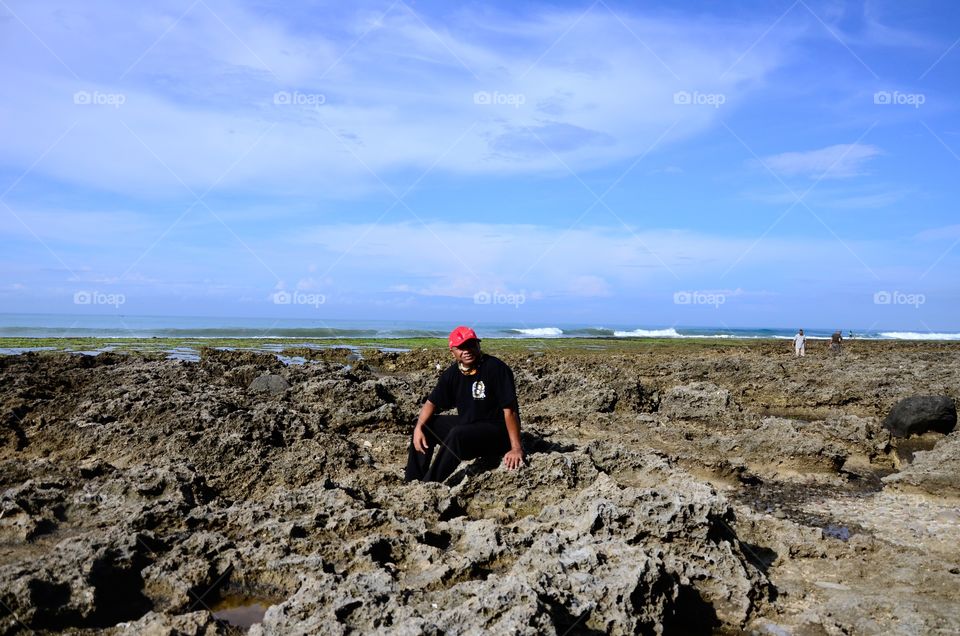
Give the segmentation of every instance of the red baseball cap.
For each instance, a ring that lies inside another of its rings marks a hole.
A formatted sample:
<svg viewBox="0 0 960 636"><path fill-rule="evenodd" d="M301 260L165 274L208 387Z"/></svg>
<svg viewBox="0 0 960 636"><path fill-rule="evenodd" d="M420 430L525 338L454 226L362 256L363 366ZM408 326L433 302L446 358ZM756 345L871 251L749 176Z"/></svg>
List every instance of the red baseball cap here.
<svg viewBox="0 0 960 636"><path fill-rule="evenodd" d="M465 326L458 326L449 334L448 341L450 347L457 347L469 340L480 340L474 330Z"/></svg>

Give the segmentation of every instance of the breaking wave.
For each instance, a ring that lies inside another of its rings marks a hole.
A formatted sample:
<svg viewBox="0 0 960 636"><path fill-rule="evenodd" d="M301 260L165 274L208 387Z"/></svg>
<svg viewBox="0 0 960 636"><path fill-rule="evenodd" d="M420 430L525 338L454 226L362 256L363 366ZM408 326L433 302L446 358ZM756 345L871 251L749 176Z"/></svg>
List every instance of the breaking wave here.
<svg viewBox="0 0 960 636"><path fill-rule="evenodd" d="M943 333L895 332L880 332L880 336L886 338L905 340L960 340L960 333Z"/></svg>
<svg viewBox="0 0 960 636"><path fill-rule="evenodd" d="M558 337L564 335L564 333L562 329L554 327L544 327L540 328L509 329L510 332L524 336L533 337Z"/></svg>
<svg viewBox="0 0 960 636"><path fill-rule="evenodd" d="M614 335L618 337L683 337L673 328L669 328L665 329L656 329L652 330L638 329L630 331L615 331Z"/></svg>

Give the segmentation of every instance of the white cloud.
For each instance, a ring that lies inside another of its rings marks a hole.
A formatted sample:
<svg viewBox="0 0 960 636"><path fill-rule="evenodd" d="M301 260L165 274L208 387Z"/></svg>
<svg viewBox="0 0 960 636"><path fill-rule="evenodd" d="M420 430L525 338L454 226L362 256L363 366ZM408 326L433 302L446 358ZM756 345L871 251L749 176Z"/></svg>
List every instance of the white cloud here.
<svg viewBox="0 0 960 636"><path fill-rule="evenodd" d="M874 187L859 188L839 187L829 187L821 184L801 199L808 204L820 208L851 209L875 209L889 207L903 200L909 196L910 192L903 190L879 190ZM752 193L745 195L751 200L774 205L790 206L796 203L797 197L801 195L804 191L797 191L791 192L779 186L779 190L775 192Z"/></svg>
<svg viewBox="0 0 960 636"><path fill-rule="evenodd" d="M865 174L865 164L882 153L877 146L855 143L857 144L838 144L815 150L798 152L788 152L766 157L761 161L774 172L789 176L804 176L812 178L847 178Z"/></svg>
<svg viewBox="0 0 960 636"><path fill-rule="evenodd" d="M755 38L755 28L710 22L611 14L599 4L571 29L582 10L539 10L506 27L496 16L454 14L446 24L427 27L402 2L358 41L377 13L372 8L347 15L328 8L324 34L262 15L252 9L218 3L199 4L177 23L185 7L171 3L145 13L125 3L106 2L81 11L72 3L54 2L16 7L21 15L82 79L63 67L18 24L8 24L4 49L11 52L0 61L6 80L0 87L0 161L26 168L47 152L35 172L94 189L155 196L207 190L299 194L349 195L374 186L401 170L478 174L564 174L599 167L639 154L659 140L663 144L690 137L712 125L721 114L717 107L674 104L676 91L724 94L727 109L780 65L792 34L762 42L728 74L723 75ZM75 92L124 96L120 106L74 103ZM274 104L277 91L306 96L304 104ZM491 95L490 104L474 102L478 91ZM322 94L323 105L308 101Z"/></svg>
<svg viewBox="0 0 960 636"><path fill-rule="evenodd" d="M49 269L58 263L29 236L12 242L0 270L8 273L6 283L29 281L31 290L40 296L55 288L96 281L136 299L179 297L178 303L190 298L229 303L241 298L265 299L278 290L288 289L324 294L331 308L348 303L409 303L413 297L434 303L470 301L478 292L523 293L530 302L594 301L631 303L640 298L666 298L678 290L710 290L730 296L756 297L756 288L789 295L822 288L839 280L878 283L862 264L867 262L883 283L895 286L901 281L914 281L931 265L929 251L920 244L899 240L834 240L825 233L819 237L773 232L757 240L757 234L725 236L678 230L584 226L571 228L526 224L384 222L351 224L330 223L288 228L247 239L246 247L235 240L212 241L199 248L166 238L125 276L121 276L152 236L130 236L128 248L119 245L86 256L73 279L62 269ZM931 284L943 279L951 271L947 265L933 272ZM221 231L213 223L199 232ZM73 266L76 258L64 251L64 257Z"/></svg>
<svg viewBox="0 0 960 636"><path fill-rule="evenodd" d="M59 243L68 243L75 246L106 246L119 241L129 242L130 237L152 232L159 234L162 230L159 223L145 214L132 211L114 211L71 209L49 209L25 206L10 202L3 203L16 213L16 218L0 204L0 237L32 239L36 237L46 242Z"/></svg>
<svg viewBox="0 0 960 636"><path fill-rule="evenodd" d="M775 264L779 271L797 271L816 278L820 271L825 278L862 267L840 243L768 236L756 243L754 237L720 237L684 231L657 230L625 232L621 228L579 227L569 230L547 226L437 222L426 225L405 223L316 226L288 237L284 244L288 253L322 254L331 268L329 275L349 272L353 291L370 293L388 291L467 298L480 290L521 290L535 287L546 295L566 297L603 297L656 289L673 289L692 280L711 280L715 285L740 282L745 271L752 280L767 274ZM875 259L878 247L867 242L850 242L851 249L869 262ZM728 277L720 276L735 264Z"/></svg>
<svg viewBox="0 0 960 636"><path fill-rule="evenodd" d="M914 238L924 241L945 240L960 240L960 224L946 226L933 228L917 233Z"/></svg>

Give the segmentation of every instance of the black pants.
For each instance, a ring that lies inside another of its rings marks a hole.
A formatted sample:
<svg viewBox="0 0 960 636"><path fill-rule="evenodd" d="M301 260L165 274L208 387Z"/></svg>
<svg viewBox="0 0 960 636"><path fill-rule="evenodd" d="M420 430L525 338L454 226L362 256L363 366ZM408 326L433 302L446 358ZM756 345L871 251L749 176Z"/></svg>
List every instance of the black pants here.
<svg viewBox="0 0 960 636"><path fill-rule="evenodd" d="M410 443L405 474L406 481L418 480L442 482L454 472L460 462L484 456L502 455L510 450L510 441L504 422L480 422L468 424L461 424L457 415L441 415L434 417L423 426L428 444L427 453L419 453ZM436 459L431 463L436 448Z"/></svg>

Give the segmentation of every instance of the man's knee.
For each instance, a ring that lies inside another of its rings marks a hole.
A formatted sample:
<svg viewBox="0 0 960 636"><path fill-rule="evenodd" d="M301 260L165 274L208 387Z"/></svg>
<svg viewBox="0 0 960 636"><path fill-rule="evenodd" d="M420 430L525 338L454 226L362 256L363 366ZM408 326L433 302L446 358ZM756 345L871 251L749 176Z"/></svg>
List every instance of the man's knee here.
<svg viewBox="0 0 960 636"><path fill-rule="evenodd" d="M466 429L460 425L452 428L442 440L444 446L446 446L452 450L461 446L465 437Z"/></svg>

